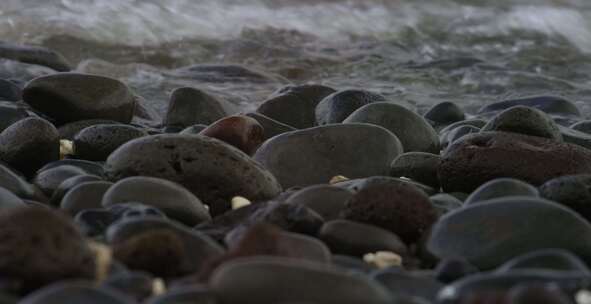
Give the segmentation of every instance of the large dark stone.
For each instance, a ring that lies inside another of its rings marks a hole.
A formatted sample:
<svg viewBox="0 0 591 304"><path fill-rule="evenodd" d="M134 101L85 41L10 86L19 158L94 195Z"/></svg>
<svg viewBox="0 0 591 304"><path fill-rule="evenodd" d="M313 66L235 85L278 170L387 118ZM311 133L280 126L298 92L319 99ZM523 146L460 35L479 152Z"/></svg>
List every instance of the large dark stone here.
<svg viewBox="0 0 591 304"><path fill-rule="evenodd" d="M510 196L531 196L536 197L540 195L537 188L529 184L519 180L511 178L499 178L490 181L482 185L470 194L463 204L471 204L495 198Z"/></svg>
<svg viewBox="0 0 591 304"><path fill-rule="evenodd" d="M208 125L222 118L228 114L221 101L205 92L198 89L187 87L175 89L171 95L167 112L165 116L163 124L169 126L186 127L197 124L204 124Z"/></svg>
<svg viewBox="0 0 591 304"><path fill-rule="evenodd" d="M377 175L388 175L390 162L402 152L402 147L397 137L384 128L368 124L335 124L290 132L279 135L269 140L262 145L255 154L254 158L274 174L285 188L326 183L334 176L341 175L351 178L367 177Z"/></svg>
<svg viewBox="0 0 591 304"><path fill-rule="evenodd" d="M134 96L126 85L115 79L96 75L73 73L58 73L50 75L39 77L29 82L23 92L23 100L33 108L54 120L58 124L87 119L101 119L112 120L128 124L132 118L136 101Z"/></svg>
<svg viewBox="0 0 591 304"><path fill-rule="evenodd" d="M533 96L535 97L530 97L519 99L508 100L494 103L483 107L477 112L482 113L501 111L517 105L532 107L542 111L548 114L570 116L580 116L581 114L579 110L575 104L563 98L551 96Z"/></svg>
<svg viewBox="0 0 591 304"><path fill-rule="evenodd" d="M397 136L403 147L404 152L420 152L439 153L439 149L440 145L438 135L431 125L421 116L398 104L382 102L376 102L361 107L355 111L342 122L345 123L365 123L377 125L385 128Z"/></svg>
<svg viewBox="0 0 591 304"><path fill-rule="evenodd" d="M45 120L38 118L26 118L13 124L0 133L0 159L12 167L26 175L30 176L45 164L59 159L59 136L57 130L52 124Z"/></svg>
<svg viewBox="0 0 591 304"><path fill-rule="evenodd" d="M428 247L431 252L440 258L453 257L462 257L481 269L490 269L498 266L513 257L535 250L549 248L559 248L569 250L586 261L591 262L591 224L571 210L553 202L539 198L525 197L505 197L482 202L453 211L443 216L432 228L432 233L428 242Z"/></svg>
<svg viewBox="0 0 591 304"><path fill-rule="evenodd" d="M445 126L455 122L461 121L465 119L465 114L461 108L456 104L452 102L442 102L435 105L428 110L423 116L425 118L430 121L437 126Z"/></svg>
<svg viewBox="0 0 591 304"><path fill-rule="evenodd" d="M14 83L10 81L2 79L0 79L0 100L13 101L20 101L22 98L22 92L21 88Z"/></svg>
<svg viewBox="0 0 591 304"><path fill-rule="evenodd" d="M230 201L232 197L239 195L254 201L273 198L281 192L281 187L272 174L239 150L219 140L197 135L188 135L166 134L145 137L133 140L122 146L110 155L105 166L106 174L115 181L126 177L139 175L157 177L170 180L179 183L184 186L210 207L213 216L226 211L230 208Z"/></svg>
<svg viewBox="0 0 591 304"><path fill-rule="evenodd" d="M346 201L351 198L353 194L349 190L329 185L314 185L302 189L296 192L285 201L286 204L296 204L305 206L313 210L322 216L326 220L332 220L337 219L344 208Z"/></svg>
<svg viewBox="0 0 591 304"><path fill-rule="evenodd" d="M60 54L44 47L24 45L19 45L6 42L0 42L0 58L12 60L30 64L45 66L59 72L66 72L72 70L66 59Z"/></svg>
<svg viewBox="0 0 591 304"><path fill-rule="evenodd" d="M131 126L119 124L101 124L88 127L82 130L74 136L73 143L74 152L77 157L87 160L98 161L104 161L112 152L125 143L131 140L142 137L147 135L147 132L138 128Z"/></svg>
<svg viewBox="0 0 591 304"><path fill-rule="evenodd" d="M558 141L562 141L562 135L557 125L552 118L543 112L532 107L522 106L514 106L501 112L491 119L482 129L482 131L496 131L511 132L534 136L544 137Z"/></svg>
<svg viewBox="0 0 591 304"><path fill-rule="evenodd" d="M259 106L257 112L280 122L299 129L314 127L316 124L315 109L319 102L328 95L334 93L334 89L321 85L304 85L294 86L290 85L278 90Z"/></svg>
<svg viewBox="0 0 591 304"><path fill-rule="evenodd" d="M385 97L381 95L367 91L361 90L342 90L329 95L317 104L315 111L315 115L317 124L320 125L339 123L346 119L350 114L361 107L374 102L381 102L386 101Z"/></svg>
<svg viewBox="0 0 591 304"><path fill-rule="evenodd" d="M256 119L243 115L233 115L221 119L213 123L199 133L201 135L212 137L223 141L239 149L248 155L252 155L264 141L264 128Z"/></svg>
<svg viewBox="0 0 591 304"><path fill-rule="evenodd" d="M454 143L444 151L439 169L439 174L443 189L447 192L471 192L484 183L493 179L503 177L510 177L522 180L536 186L558 176L573 174L591 173L591 151L576 145L558 142L545 138L505 132L486 132L468 135L463 139Z"/></svg>
<svg viewBox="0 0 591 304"><path fill-rule="evenodd" d="M70 282L60 282L39 290L22 299L19 303L24 304L57 304L74 303L97 304L131 304L136 302L131 298L126 296L120 292L110 288L100 287L93 286L92 282L76 281Z"/></svg>
<svg viewBox="0 0 591 304"><path fill-rule="evenodd" d="M591 174L583 174L579 175L570 175L558 177L548 181L539 187L540 195L545 198L559 203L572 209L588 220L591 220Z"/></svg>
<svg viewBox="0 0 591 304"><path fill-rule="evenodd" d="M437 189L440 188L440 184L437 172L441 158L438 154L434 154L422 152L408 152L398 156L392 163L391 166L390 175L394 177L406 177Z"/></svg>
<svg viewBox="0 0 591 304"><path fill-rule="evenodd" d="M297 130L291 126L282 123L257 112L250 112L245 115L255 119L263 126L264 132L264 139L266 140L280 134Z"/></svg>

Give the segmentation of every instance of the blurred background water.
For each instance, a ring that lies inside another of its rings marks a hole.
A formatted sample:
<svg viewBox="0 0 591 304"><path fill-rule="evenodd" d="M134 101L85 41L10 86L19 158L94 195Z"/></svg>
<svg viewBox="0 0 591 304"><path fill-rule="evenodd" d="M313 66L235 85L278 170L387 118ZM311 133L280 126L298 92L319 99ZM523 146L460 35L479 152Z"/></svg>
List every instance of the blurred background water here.
<svg viewBox="0 0 591 304"><path fill-rule="evenodd" d="M591 112L591 1L583 0L300 0L0 0L0 40L46 46L62 53L79 71L95 73L119 78L131 86L160 112L164 111L170 90L182 86L200 87L251 110L274 90L288 83L319 83L339 88L362 88L416 104L420 110L440 101L454 101L472 110L486 103L510 98L542 94L561 96L576 102L587 115ZM211 81L187 76L180 67L204 63L241 64L265 74L265 79L231 79Z"/></svg>

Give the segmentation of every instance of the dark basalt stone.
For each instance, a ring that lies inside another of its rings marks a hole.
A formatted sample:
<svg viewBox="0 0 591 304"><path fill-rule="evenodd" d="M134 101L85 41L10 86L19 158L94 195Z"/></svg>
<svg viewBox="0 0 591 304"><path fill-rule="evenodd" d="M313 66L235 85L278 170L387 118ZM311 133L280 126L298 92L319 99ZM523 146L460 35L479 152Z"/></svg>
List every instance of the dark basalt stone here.
<svg viewBox="0 0 591 304"><path fill-rule="evenodd" d="M1 41L0 44L0 58L12 60L30 64L45 66L59 72L71 71L71 67L65 58L60 54L54 51L44 47L24 45L19 45Z"/></svg>
<svg viewBox="0 0 591 304"><path fill-rule="evenodd" d="M509 196L527 196L538 197L539 193L537 188L525 182L511 178L498 178L485 183L472 192L468 198L464 202L465 205L476 203L480 201L485 201L491 199Z"/></svg>
<svg viewBox="0 0 591 304"><path fill-rule="evenodd" d="M39 77L29 82L23 90L23 100L33 108L54 120L59 125L74 121L90 119L98 119L113 120L118 122L127 123L131 122L136 101L134 96L126 85L115 79L96 75L73 73L58 73L50 75Z"/></svg>
<svg viewBox="0 0 591 304"><path fill-rule="evenodd" d="M543 112L532 107L522 106L513 106L501 112L492 118L482 129L482 131L496 131L511 132L534 136L544 137L558 141L562 141L562 135L557 125L552 118Z"/></svg>
<svg viewBox="0 0 591 304"><path fill-rule="evenodd" d="M434 154L422 152L408 152L398 156L391 164L390 175L394 177L406 177L437 189L440 188L440 184L437 172L441 158L438 154Z"/></svg>
<svg viewBox="0 0 591 304"><path fill-rule="evenodd" d="M30 184L20 175L18 174L10 168L0 163L0 187L5 188L16 195L22 198L27 199L39 200L43 201L46 199L42 192L37 187Z"/></svg>
<svg viewBox="0 0 591 304"><path fill-rule="evenodd" d="M38 174L44 171L61 166L67 165L77 167L81 169L87 173L87 174L102 177L104 174L103 166L102 163L91 161L75 159L61 159L63 160L54 161L47 164L37 171Z"/></svg>
<svg viewBox="0 0 591 304"><path fill-rule="evenodd" d="M356 178L388 174L390 162L402 152L402 147L395 135L381 127L368 124L335 124L290 132L279 135L265 142L254 155L254 159L259 162L275 175L284 188L289 188L295 186L303 186L326 183L333 177L337 175L343 175L350 178Z"/></svg>
<svg viewBox="0 0 591 304"><path fill-rule="evenodd" d="M130 304L135 303L133 299L128 297L116 290L105 287L97 287L93 286L92 282L75 281L69 282L60 282L39 290L22 299L19 303L24 304L57 304L74 303L97 304Z"/></svg>
<svg viewBox="0 0 591 304"><path fill-rule="evenodd" d="M540 186L539 190L541 196L548 199L559 203L570 208L589 220L591 219L591 174L583 174L581 175L570 175L558 177L550 180Z"/></svg>
<svg viewBox="0 0 591 304"><path fill-rule="evenodd" d="M572 252L588 262L591 258L591 226L587 221L571 210L556 203L539 198L527 197L505 197L482 202L453 211L442 216L433 227L428 243L428 248L432 253L441 258L452 257L461 257L483 270L494 268L511 258L534 250L550 248L564 249Z"/></svg>
<svg viewBox="0 0 591 304"><path fill-rule="evenodd" d="M373 279L385 286L392 294L399 296L416 297L430 301L434 301L436 298L439 291L443 288L444 284L438 282L432 274L417 273L401 271L383 270L377 272L373 275Z"/></svg>
<svg viewBox="0 0 591 304"><path fill-rule="evenodd" d="M134 299L138 302L141 302L147 299L152 295L153 289L154 277L147 273L136 271L131 271L129 272L124 272L111 275L102 282L100 286L116 290Z"/></svg>
<svg viewBox="0 0 591 304"><path fill-rule="evenodd" d="M466 136L463 140L455 142L443 152L442 159L439 169L439 175L444 191L449 192L471 192L484 183L493 179L503 177L510 177L522 180L536 186L558 176L573 174L591 173L591 151L573 144L563 143L544 138L504 132L486 132Z"/></svg>
<svg viewBox="0 0 591 304"><path fill-rule="evenodd" d="M94 182L85 182L77 185L67 192L61 201L60 208L69 214L73 216L84 210L101 208L101 203L104 195L113 184L109 182L101 181L96 181Z"/></svg>
<svg viewBox="0 0 591 304"><path fill-rule="evenodd" d="M11 125L0 133L0 159L17 170L28 176L33 175L39 168L48 163L59 159L59 136L57 130L52 124L45 120L38 118L26 118Z"/></svg>
<svg viewBox="0 0 591 304"><path fill-rule="evenodd" d="M442 102L435 105L428 110L423 116L426 119L432 122L437 126L441 125L445 126L465 119L465 114L463 110L456 104L452 102Z"/></svg>
<svg viewBox="0 0 591 304"><path fill-rule="evenodd" d="M325 265L306 261L275 257L262 257L258 258L245 258L225 263L214 272L210 281L210 285L222 302L229 304L239 303L250 304L271 304L279 302L286 302L351 303L388 303L391 299L389 294L383 287L364 276L359 275L353 276L334 268L330 268ZM244 294L250 295L245 299Z"/></svg>
<svg viewBox="0 0 591 304"><path fill-rule="evenodd" d="M2 79L0 79L0 100L13 101L18 101L22 100L22 92L21 88L14 83L8 80Z"/></svg>
<svg viewBox="0 0 591 304"><path fill-rule="evenodd" d="M335 92L335 90L326 86L320 85L299 85L295 86L291 85L283 88L274 93L258 107L257 112L287 125L300 129L309 128L316 125L315 109L319 102L327 96Z"/></svg>
<svg viewBox="0 0 591 304"><path fill-rule="evenodd" d="M0 188L0 212L7 209L13 208L26 207L27 205L23 200L5 188L1 187Z"/></svg>
<svg viewBox="0 0 591 304"><path fill-rule="evenodd" d="M568 251L561 249L543 249L541 250L533 251L516 257L508 261L498 268L497 268L496 272L501 273L513 271L517 271L529 269L530 270L543 270L543 269L556 271L575 272L583 274L591 275L591 272L585 263L579 258Z"/></svg>
<svg viewBox="0 0 591 304"><path fill-rule="evenodd" d="M195 80L214 83L233 82L243 82L266 83L275 83L282 79L275 77L242 65L234 64L196 64L174 70L174 75L189 78Z"/></svg>
<svg viewBox="0 0 591 304"><path fill-rule="evenodd" d="M134 139L147 136L147 132L138 128L126 125L118 124L104 124L102 125L96 125L88 127L82 130L74 136L73 143L74 152L76 156L86 160L97 161L104 161L112 152L125 143Z"/></svg>
<svg viewBox="0 0 591 304"><path fill-rule="evenodd" d="M477 268L464 259L460 258L446 258L439 262L435 270L435 277L440 283L448 284L478 272L480 271Z"/></svg>
<svg viewBox="0 0 591 304"><path fill-rule="evenodd" d="M255 119L263 126L264 130L264 139L265 141L277 135L297 130L294 127L287 125L268 117L262 114L255 112L250 112L245 114L245 115Z"/></svg>
<svg viewBox="0 0 591 304"><path fill-rule="evenodd" d="M58 130L60 138L61 139L73 140L76 135L82 130L88 127L100 125L109 125L118 124L118 121L99 119L92 119L88 120L83 120L71 122L60 126Z"/></svg>
<svg viewBox="0 0 591 304"><path fill-rule="evenodd" d="M313 210L322 216L326 220L332 220L337 219L344 208L346 201L352 197L352 194L349 190L329 185L314 185L302 189L294 193L286 199L285 204L296 204L305 206Z"/></svg>
<svg viewBox="0 0 591 304"><path fill-rule="evenodd" d="M452 129L447 133L443 133L446 134L440 138L442 147L446 147L450 144L460 139L469 134L478 133L482 130L481 129L474 126L468 125L463 125Z"/></svg>
<svg viewBox="0 0 591 304"><path fill-rule="evenodd" d="M254 201L263 200L272 198L281 192L281 187L272 174L239 150L221 141L203 136L193 135L166 134L145 137L133 140L122 146L110 155L106 163L106 173L114 180L119 180L126 177L139 175L157 177L180 183L210 207L210 211L214 216L230 209L230 201L232 197L239 195Z"/></svg>
<svg viewBox="0 0 591 304"><path fill-rule="evenodd" d="M164 118L163 125L170 126L186 127L197 124L203 124L208 125L226 116L228 113L221 101L205 92L195 88L185 87L174 90L171 95L167 112Z"/></svg>
<svg viewBox="0 0 591 304"><path fill-rule="evenodd" d="M349 220L356 221L380 227L390 231L399 236L405 243L410 244L417 242L436 220L436 212L425 192L410 184L386 179L377 179L373 182L367 183L365 187L361 188L346 204L346 209L342 212L342 217Z"/></svg>
<svg viewBox="0 0 591 304"><path fill-rule="evenodd" d="M213 292L204 287L194 286L189 287L178 287L171 290L164 294L150 298L145 304L210 304L214 304L218 303L218 302Z"/></svg>
<svg viewBox="0 0 591 304"><path fill-rule="evenodd" d="M316 124L321 125L339 123L344 120L356 110L365 105L375 102L382 102L387 101L385 97L381 95L367 91L361 90L342 90L327 96L318 103L315 110Z"/></svg>
<svg viewBox="0 0 591 304"><path fill-rule="evenodd" d="M83 183L90 182L94 182L103 181L99 176L93 175L84 174L80 175L73 176L65 180L56 188L51 197L50 202L52 206L59 206L64 196L72 189L78 185Z"/></svg>
<svg viewBox="0 0 591 304"><path fill-rule="evenodd" d="M10 126L15 123L30 116L26 109L20 104L9 102L0 101L0 132L4 130ZM0 100L2 99L0 96Z"/></svg>
<svg viewBox="0 0 591 304"><path fill-rule="evenodd" d="M47 208L31 207L9 208L0 212L0 237L3 241L0 245L0 251L3 253L0 258L0 271L4 277L21 280L19 290L12 291L18 293L27 292L51 283L70 278L94 278L95 272L94 254L89 249L86 242L79 233L71 221L65 216Z"/></svg>
<svg viewBox="0 0 591 304"><path fill-rule="evenodd" d="M591 120L583 120L585 121L580 121L570 126L569 128L577 131L585 133L591 135Z"/></svg>
<svg viewBox="0 0 591 304"><path fill-rule="evenodd" d="M208 127L207 125L201 124L196 124L183 129L179 132L177 133L184 134L191 134L196 135ZM177 132L173 132L171 133L175 133Z"/></svg>
<svg viewBox="0 0 591 304"><path fill-rule="evenodd" d="M385 128L397 136L403 147L404 152L420 152L439 153L440 142L436 132L433 128L424 118L401 105L384 102L375 102L362 106L356 110L343 121L343 123L365 123L377 125Z"/></svg>
<svg viewBox="0 0 591 304"><path fill-rule="evenodd" d="M109 207L118 204L133 202L140 202L146 205L154 207L164 212L168 217L179 221L189 226L193 226L211 219L209 212L200 200L188 190L176 183L164 179L142 176L124 178L116 183L106 192L102 198L102 206Z"/></svg>
<svg viewBox="0 0 591 304"><path fill-rule="evenodd" d="M118 204L108 208L89 209L81 211L75 216L74 221L77 223L84 235L91 237L102 236L111 224L113 224L120 220L133 219L147 217L155 217L166 218L165 214L161 211L155 208L138 203L128 203L124 204Z"/></svg>
<svg viewBox="0 0 591 304"><path fill-rule="evenodd" d="M70 178L81 175L86 175L85 171L77 167L69 165L60 166L46 170L40 171L35 177L33 181L36 186L48 196L46 197L51 197L54 192L61 184L61 183Z"/></svg>

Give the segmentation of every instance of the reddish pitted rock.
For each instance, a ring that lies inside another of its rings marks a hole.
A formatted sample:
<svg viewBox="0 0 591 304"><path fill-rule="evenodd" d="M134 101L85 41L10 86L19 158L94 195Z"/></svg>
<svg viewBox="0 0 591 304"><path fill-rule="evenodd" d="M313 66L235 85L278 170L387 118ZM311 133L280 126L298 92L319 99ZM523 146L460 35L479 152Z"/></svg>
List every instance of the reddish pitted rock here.
<svg viewBox="0 0 591 304"><path fill-rule="evenodd" d="M264 129L258 121L248 116L240 115L235 115L233 116L225 117L215 122L200 132L200 135L212 137L223 141L241 150L249 155L253 155L264 140Z"/></svg>
<svg viewBox="0 0 591 304"><path fill-rule="evenodd" d="M504 177L510 177L522 180L536 186L540 185L546 181L559 176L576 174L591 173L591 151L576 145L559 142L545 138L505 132L485 132L468 135L463 139L455 142L444 151L438 171L444 192L471 192L484 183L493 179Z"/></svg>
<svg viewBox="0 0 591 304"><path fill-rule="evenodd" d="M346 204L346 208L343 212L343 217L349 220L366 223L380 227L390 231L401 237L402 240L409 244L414 243L426 232L436 219L436 213L426 194L418 188L410 184L389 179L376 179L376 181L367 184L365 188L359 190Z"/></svg>

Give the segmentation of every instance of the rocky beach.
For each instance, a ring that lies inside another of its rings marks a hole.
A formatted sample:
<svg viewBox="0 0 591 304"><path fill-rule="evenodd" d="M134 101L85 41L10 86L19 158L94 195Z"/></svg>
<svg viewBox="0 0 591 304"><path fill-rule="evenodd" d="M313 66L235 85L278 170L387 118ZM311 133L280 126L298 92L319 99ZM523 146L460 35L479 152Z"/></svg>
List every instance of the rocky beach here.
<svg viewBox="0 0 591 304"><path fill-rule="evenodd" d="M1 0L0 9L0 304L251 304L322 304L326 303L409 304L591 304L591 4L584 0L427 1L363 0L201 0Z"/></svg>

